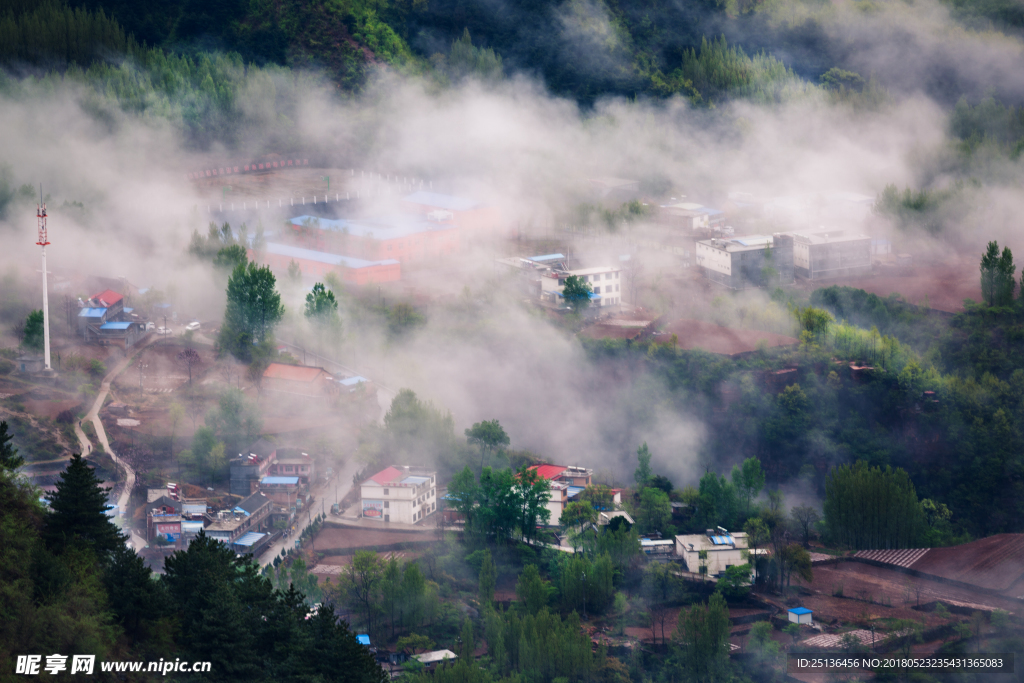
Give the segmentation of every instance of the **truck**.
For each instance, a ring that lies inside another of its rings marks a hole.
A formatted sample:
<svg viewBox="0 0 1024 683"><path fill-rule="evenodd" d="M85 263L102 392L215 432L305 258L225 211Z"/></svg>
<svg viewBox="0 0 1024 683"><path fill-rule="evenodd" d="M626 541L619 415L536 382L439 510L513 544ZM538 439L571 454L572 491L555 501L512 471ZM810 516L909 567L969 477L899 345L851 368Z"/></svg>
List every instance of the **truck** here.
<svg viewBox="0 0 1024 683"><path fill-rule="evenodd" d="M336 516L341 514L340 513L340 507L338 503L336 503L331 505L331 514Z"/></svg>

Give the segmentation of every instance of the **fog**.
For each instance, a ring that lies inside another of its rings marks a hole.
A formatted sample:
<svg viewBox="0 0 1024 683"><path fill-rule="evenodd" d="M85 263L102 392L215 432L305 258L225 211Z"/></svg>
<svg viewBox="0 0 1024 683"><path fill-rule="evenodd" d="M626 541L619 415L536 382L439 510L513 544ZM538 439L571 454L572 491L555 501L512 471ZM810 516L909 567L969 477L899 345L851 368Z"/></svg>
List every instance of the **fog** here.
<svg viewBox="0 0 1024 683"><path fill-rule="evenodd" d="M179 128L156 116L138 117L99 108L83 87L68 83L26 84L0 102L0 163L9 168L14 185L31 184L49 197L50 267L54 272L124 277L138 286L177 292L182 310L203 320L218 321L223 312L223 277L185 253L193 229L205 233L208 221L240 223L228 213L208 213L218 190L197 188L184 174L260 153L316 153L336 167L356 170L337 191L358 191L364 171L422 179L434 188L499 206L508 227L526 237L569 238L556 230L558 218L588 197L587 178L608 177L667 180L673 195L711 204L738 190L758 197L813 196L841 191L874 197L890 182L902 187L950 187L963 175L949 160L948 108L929 77L960 84L998 82L1007 93L1021 93L1020 40L959 29L937 3L917 3L904 8L862 13L840 6L823 30L849 47L848 63L866 75L878 75L890 90L887 102L867 109L835 102L817 88L770 107L739 101L710 111L695 109L682 97L664 101L601 99L590 109L551 95L532 77L513 74L499 84L466 83L449 89L382 71L361 96L341 97L309 78L298 90L285 136L258 83L240 93L239 109L246 116L245 152L216 145L202 153L191 150ZM457 434L476 421L498 418L517 448L529 449L548 461L612 470L621 480L629 479L637 445L646 439L654 454L653 466L683 486L704 473L698 456L707 435L700 421L670 404L659 378L641 379L628 368L589 362L576 339L523 305L493 261L518 247L495 236L463 236L464 252L433 267L409 269L416 289L434 297L424 312L427 323L405 339L391 340L378 325L344 318L346 337L335 358L391 388L407 387L454 413ZM1022 196L1014 187L1020 166L995 164L984 172L996 182L965 188L964 200L985 208L948 227L939 238L899 232L878 218L848 224L899 241L909 251L945 259L956 249L978 250L986 239L1017 240ZM0 270L30 283L37 279L34 200L21 196L9 204L1 224ZM599 52L595 65L618 69L607 20L593 3L577 3L562 18L560 29L576 45ZM672 260L640 251L649 278L681 276ZM628 235L619 231L598 247L610 258L633 251ZM397 194L361 203L363 214L394 210ZM293 148L261 146L260 139L294 141ZM278 229L281 212L266 212L267 228ZM286 336L293 338L304 330L295 314ZM293 292L285 303L296 314L302 296ZM922 24L910 34L905 15Z"/></svg>

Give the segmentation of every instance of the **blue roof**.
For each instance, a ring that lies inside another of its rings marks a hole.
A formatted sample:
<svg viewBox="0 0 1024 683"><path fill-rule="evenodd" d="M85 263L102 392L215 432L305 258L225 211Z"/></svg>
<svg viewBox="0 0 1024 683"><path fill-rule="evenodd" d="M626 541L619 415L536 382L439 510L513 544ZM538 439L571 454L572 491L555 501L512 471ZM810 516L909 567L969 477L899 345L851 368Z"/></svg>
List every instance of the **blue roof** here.
<svg viewBox="0 0 1024 683"><path fill-rule="evenodd" d="M569 486L567 490L568 492L568 496L571 497L575 496L585 490L585 487Z"/></svg>
<svg viewBox="0 0 1024 683"><path fill-rule="evenodd" d="M730 536L712 536L711 538L713 545L734 545L734 539Z"/></svg>
<svg viewBox="0 0 1024 683"><path fill-rule="evenodd" d="M308 221L318 223L320 230L344 232L351 235L373 239L384 240L400 238L422 233L441 230L456 230L452 223L441 223L428 221L418 216L406 214L376 217L367 219L329 219L306 215L290 219L291 225L302 226Z"/></svg>
<svg viewBox="0 0 1024 683"><path fill-rule="evenodd" d="M527 257L527 260L531 261L538 262L553 260L560 260L565 258L564 254L556 253L554 254L549 254L537 256Z"/></svg>
<svg viewBox="0 0 1024 683"><path fill-rule="evenodd" d="M813 613L812 610L802 607L793 608L788 610L789 612L798 615L802 615L809 614Z"/></svg>
<svg viewBox="0 0 1024 683"><path fill-rule="evenodd" d="M97 308L88 307L80 309L79 317L102 317L106 314L107 310L106 308Z"/></svg>
<svg viewBox="0 0 1024 683"><path fill-rule="evenodd" d="M435 207L442 209L454 211L463 211L472 209L480 206L479 202L466 198L427 191L417 191L403 198L403 201Z"/></svg>
<svg viewBox="0 0 1024 683"><path fill-rule="evenodd" d="M390 259L379 261L372 261L318 251L277 243L268 243L265 248L267 252L292 258L297 258L319 262L335 266L339 265L348 268L356 269L374 266L399 264L397 260Z"/></svg>
<svg viewBox="0 0 1024 683"><path fill-rule="evenodd" d="M425 483L429 481L429 477L415 476L409 476L402 480L401 483L406 484L410 484L419 485Z"/></svg>
<svg viewBox="0 0 1024 683"><path fill-rule="evenodd" d="M126 307L122 309L124 313L132 313L134 310L135 309L130 307Z"/></svg>
<svg viewBox="0 0 1024 683"><path fill-rule="evenodd" d="M703 208L697 209L697 212L700 213L711 216L714 215L719 215L724 213L723 211L706 207L701 207Z"/></svg>
<svg viewBox="0 0 1024 683"><path fill-rule="evenodd" d="M355 376L353 377L347 378L339 381L340 384L347 386L353 386L363 382L368 382L369 380L363 377L359 376Z"/></svg>
<svg viewBox="0 0 1024 683"><path fill-rule="evenodd" d="M100 326L100 330L125 330L131 327L134 324L131 322L108 322Z"/></svg>
<svg viewBox="0 0 1024 683"><path fill-rule="evenodd" d="M261 484L272 485L297 485L299 480L298 476L266 476L261 480Z"/></svg>
<svg viewBox="0 0 1024 683"><path fill-rule="evenodd" d="M233 542L236 545L250 547L255 544L261 539L267 535L266 533L252 532L247 532Z"/></svg>
<svg viewBox="0 0 1024 683"><path fill-rule="evenodd" d="M370 638L368 634L357 634L356 637L358 643L365 646L370 646Z"/></svg>

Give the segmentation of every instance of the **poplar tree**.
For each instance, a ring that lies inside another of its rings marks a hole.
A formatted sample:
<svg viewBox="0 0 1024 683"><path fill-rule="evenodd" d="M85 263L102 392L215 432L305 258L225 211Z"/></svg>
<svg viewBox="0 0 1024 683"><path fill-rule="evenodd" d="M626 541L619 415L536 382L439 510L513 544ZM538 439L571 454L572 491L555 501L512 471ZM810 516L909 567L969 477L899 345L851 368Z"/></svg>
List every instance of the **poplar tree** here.
<svg viewBox="0 0 1024 683"><path fill-rule="evenodd" d="M913 484L905 469L870 467L862 460L853 465L847 464L834 469L827 478L824 511L827 528L833 542L855 549L891 549L915 547L923 530L924 515Z"/></svg>

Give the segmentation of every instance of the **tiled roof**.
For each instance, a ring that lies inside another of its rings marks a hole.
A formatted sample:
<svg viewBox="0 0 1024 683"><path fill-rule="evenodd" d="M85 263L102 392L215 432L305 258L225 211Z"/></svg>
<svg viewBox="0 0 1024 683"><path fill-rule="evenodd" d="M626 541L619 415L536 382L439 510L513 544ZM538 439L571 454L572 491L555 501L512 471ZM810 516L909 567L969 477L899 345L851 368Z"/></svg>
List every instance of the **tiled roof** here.
<svg viewBox="0 0 1024 683"><path fill-rule="evenodd" d="M92 296L91 299L97 301L102 307L109 307L123 299L122 295L109 289Z"/></svg>
<svg viewBox="0 0 1024 683"><path fill-rule="evenodd" d="M547 465L539 465L531 466L530 469L534 470L542 477L549 480L553 479L561 475L565 471L566 467L562 466L546 464Z"/></svg>
<svg viewBox="0 0 1024 683"><path fill-rule="evenodd" d="M402 471L390 465L389 467L370 477L371 480L379 484L385 484L398 481L399 477L404 477L405 473Z"/></svg>

